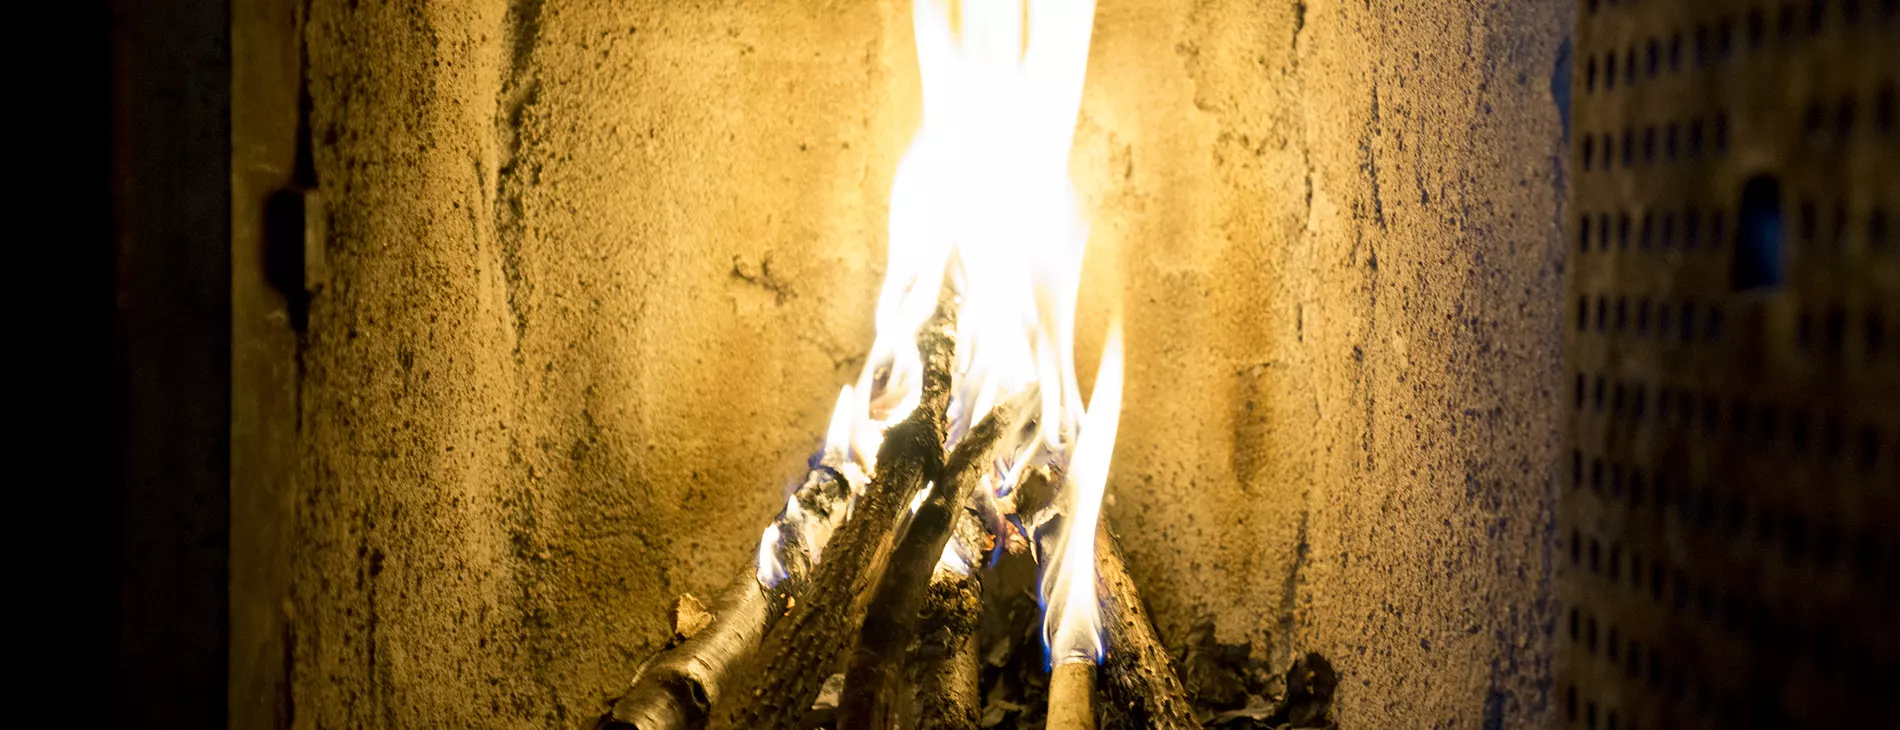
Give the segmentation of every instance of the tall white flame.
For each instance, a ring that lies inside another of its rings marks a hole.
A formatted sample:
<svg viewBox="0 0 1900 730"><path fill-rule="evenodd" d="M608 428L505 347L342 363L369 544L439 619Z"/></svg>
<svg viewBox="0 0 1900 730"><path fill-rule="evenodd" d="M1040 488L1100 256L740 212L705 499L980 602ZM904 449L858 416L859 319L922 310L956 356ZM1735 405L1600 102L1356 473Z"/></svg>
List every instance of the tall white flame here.
<svg viewBox="0 0 1900 730"><path fill-rule="evenodd" d="M1087 232L1068 173L1068 160L1083 88L1094 13L1094 0L916 0L913 19L923 94L922 126L896 172L891 193L888 267L876 310L876 337L863 373L840 393L822 458L861 491L868 482L885 429L907 416L920 401L923 367L916 344L918 332L935 308L947 274L959 300L948 442L952 446L999 401L1037 387L1042 395L1037 437L1024 440L998 464L988 483L1005 494L1026 465L1045 464L1068 470L1078 512L1070 522L1089 526L1068 543L1092 543L1094 520L1112 446L1119 398L1119 337L1113 335L1086 421L1073 361L1076 302ZM762 580L781 574L768 541L761 541L759 572ZM1087 571L1088 601L1061 599L1067 605L1094 605L1092 567L1085 561L1064 561ZM1051 640L1064 641L1094 629L1059 630L1051 623ZM955 551L945 550L947 567L960 567Z"/></svg>

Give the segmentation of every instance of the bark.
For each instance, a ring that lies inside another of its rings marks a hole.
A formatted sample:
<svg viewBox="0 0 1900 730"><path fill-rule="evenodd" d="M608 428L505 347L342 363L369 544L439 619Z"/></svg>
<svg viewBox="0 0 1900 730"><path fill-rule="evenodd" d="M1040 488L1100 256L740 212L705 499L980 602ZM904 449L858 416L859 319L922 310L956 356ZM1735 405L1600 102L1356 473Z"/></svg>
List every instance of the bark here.
<svg viewBox="0 0 1900 730"><path fill-rule="evenodd" d="M712 706L721 698L726 678L736 666L746 661L771 625L783 615L789 599L807 581L811 553L824 545L806 545L803 534L828 535L847 512L850 485L832 469L822 467L812 470L795 495L807 528L802 530L789 523L783 513L775 522L782 538L774 550L786 576L769 587L759 581L756 563L752 562L731 582L711 609L714 622L679 645L655 655L639 668L627 692L614 702L608 713L596 725L603 730L688 730L704 726Z"/></svg>
<svg viewBox="0 0 1900 730"><path fill-rule="evenodd" d="M968 576L943 567L933 573L918 622L917 638L912 643L907 673L915 690L913 709L904 726L921 730L978 730L982 711L980 687L981 674L978 632L982 619L984 581L982 571L991 535L974 512L967 508L956 521L955 534L971 567Z"/></svg>
<svg viewBox="0 0 1900 730"><path fill-rule="evenodd" d="M918 335L925 368L921 399L913 414L889 429L878 455L877 472L847 519L832 537L809 582L795 596L790 613L767 632L757 653L733 679L734 694L714 707L711 728L797 728L821 688L823 679L835 671L863 618L863 605L857 598L876 583L892 547L891 535L899 509L931 478L941 471L945 408L948 402L953 353L951 304L947 300Z"/></svg>
<svg viewBox="0 0 1900 730"><path fill-rule="evenodd" d="M1098 725L1103 730L1116 730L1200 728L1169 653L1159 639L1135 585L1127 572L1119 545L1104 519L1098 525L1096 548L1097 587L1106 639L1106 654L1097 673L1099 699L1096 710Z"/></svg>
<svg viewBox="0 0 1900 730"><path fill-rule="evenodd" d="M1012 436L1029 410L1026 398L1014 398L994 408L958 446L910 522L879 581L865 615L845 681L848 691L840 707L839 730L887 730L898 726L912 692L906 687L902 670L903 653L917 633L917 623L933 573L956 522L985 475L991 471L999 444L1013 444Z"/></svg>

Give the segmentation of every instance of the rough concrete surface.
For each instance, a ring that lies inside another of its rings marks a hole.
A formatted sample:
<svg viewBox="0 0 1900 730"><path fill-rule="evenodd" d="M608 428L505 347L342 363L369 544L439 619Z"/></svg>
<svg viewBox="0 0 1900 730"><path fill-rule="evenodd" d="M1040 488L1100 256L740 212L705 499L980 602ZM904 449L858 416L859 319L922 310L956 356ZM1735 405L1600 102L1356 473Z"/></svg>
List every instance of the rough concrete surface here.
<svg viewBox="0 0 1900 730"><path fill-rule="evenodd" d="M425 4L314 0L305 27L312 138L329 233L302 351L291 596L284 605L291 677L286 713L295 727L420 726L577 727L591 720L666 635L665 606L680 591L707 592L740 568L869 343L891 173L916 123L918 96L906 3L687 3L532 0ZM1130 378L1108 509L1165 637L1178 642L1196 618L1289 659L1295 650L1325 652L1343 672L1339 708L1344 727L1526 727L1547 718L1550 551L1560 347L1562 92L1571 4L1101 1L1073 167L1094 221L1079 347L1095 353L1109 296L1125 299Z"/></svg>

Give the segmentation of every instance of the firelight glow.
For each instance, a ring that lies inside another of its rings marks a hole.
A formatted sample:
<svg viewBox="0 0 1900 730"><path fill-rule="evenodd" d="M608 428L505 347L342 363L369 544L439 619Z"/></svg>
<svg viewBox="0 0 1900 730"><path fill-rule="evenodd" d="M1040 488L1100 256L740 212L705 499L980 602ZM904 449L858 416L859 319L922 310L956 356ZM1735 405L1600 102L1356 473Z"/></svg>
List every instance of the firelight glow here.
<svg viewBox="0 0 1900 730"><path fill-rule="evenodd" d="M887 269L875 313L875 340L858 381L840 392L820 461L843 474L857 495L868 486L885 430L910 414L920 402L923 368L916 337L937 306L946 275L957 298L956 344L946 448L953 446L1000 401L1035 388L1041 394L1034 434L1012 441L985 482L994 493L1006 495L1029 465L1069 470L1078 525L1088 523L1063 549L1092 554L1093 530L1114 436L1119 390L1119 335L1111 336L1093 408L1085 410L1073 365L1076 302L1088 232L1067 170L1083 87L1094 14L1094 0L918 0L912 7L923 102L921 127L895 173L891 194ZM1072 610L1051 614L1050 632L1052 652L1100 654L1093 609L1093 562L1063 561L1088 575L1055 599ZM784 574L767 541L761 543L758 570L761 581ZM954 550L946 548L941 567L968 570ZM1087 624L1060 630L1071 614Z"/></svg>

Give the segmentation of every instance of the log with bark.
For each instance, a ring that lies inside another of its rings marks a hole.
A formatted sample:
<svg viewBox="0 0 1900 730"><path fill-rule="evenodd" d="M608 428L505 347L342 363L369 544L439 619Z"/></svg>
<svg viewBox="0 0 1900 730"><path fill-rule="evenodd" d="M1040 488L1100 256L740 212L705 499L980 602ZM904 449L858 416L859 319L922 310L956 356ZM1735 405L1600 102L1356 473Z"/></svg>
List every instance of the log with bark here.
<svg viewBox="0 0 1900 730"><path fill-rule="evenodd" d="M1018 440L1014 437L1031 411L1033 392L1009 400L995 407L958 445L910 521L879 580L864 617L845 680L846 693L839 709L839 730L885 730L898 726L913 694L904 682L903 655L917 631L917 621L936 568L959 516L966 513L965 506L993 468L999 449L1011 449Z"/></svg>
<svg viewBox="0 0 1900 730"><path fill-rule="evenodd" d="M907 675L915 692L902 727L920 730L977 730L980 726L981 706L978 628L982 619L983 595L983 563L991 544L991 534L968 506L956 519L954 544L968 570L960 572L948 566L938 566L932 574L915 637L908 652Z"/></svg>
<svg viewBox="0 0 1900 730"><path fill-rule="evenodd" d="M792 524L784 513L772 524L779 543L772 547L783 576L769 585L760 579L758 566L752 563L729 583L711 609L711 623L688 636L683 642L650 658L636 672L627 692L614 701L608 713L596 724L603 730L687 730L704 726L712 706L722 698L725 678L731 668L747 659L771 625L782 616L791 597L807 582L812 554L824 546L822 542L846 515L850 489L848 482L834 470L822 466L812 470L794 496L800 508L799 524Z"/></svg>
<svg viewBox="0 0 1900 730"><path fill-rule="evenodd" d="M912 414L888 430L877 457L876 476L854 504L851 514L833 536L803 589L795 594L790 612L767 632L758 650L732 678L733 691L713 708L711 728L796 728L820 690L822 680L834 672L863 617L859 595L875 584L891 549L897 512L926 482L941 471L944 418L951 382L953 305L945 301L919 334L918 343L925 365L921 399Z"/></svg>
<svg viewBox="0 0 1900 730"><path fill-rule="evenodd" d="M1097 588L1107 651L1097 674L1096 726L1102 730L1115 730L1201 728L1170 655L1158 637L1146 607L1126 569L1118 541L1109 530L1105 518L1098 523L1096 546Z"/></svg>

